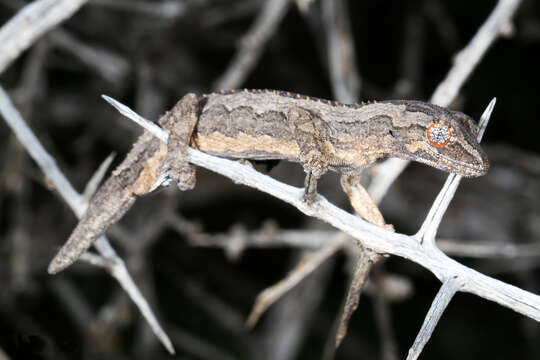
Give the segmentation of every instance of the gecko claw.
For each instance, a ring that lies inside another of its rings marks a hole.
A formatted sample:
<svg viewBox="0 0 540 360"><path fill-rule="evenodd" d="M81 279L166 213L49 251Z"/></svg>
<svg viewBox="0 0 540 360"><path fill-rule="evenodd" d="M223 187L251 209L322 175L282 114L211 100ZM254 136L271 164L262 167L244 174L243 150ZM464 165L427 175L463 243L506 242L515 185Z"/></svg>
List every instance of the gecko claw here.
<svg viewBox="0 0 540 360"><path fill-rule="evenodd" d="M303 200L306 204L310 204L314 202L316 199L318 194L317 193L317 182L318 180L316 176L314 176L312 172L308 172L305 179L305 191L303 196Z"/></svg>

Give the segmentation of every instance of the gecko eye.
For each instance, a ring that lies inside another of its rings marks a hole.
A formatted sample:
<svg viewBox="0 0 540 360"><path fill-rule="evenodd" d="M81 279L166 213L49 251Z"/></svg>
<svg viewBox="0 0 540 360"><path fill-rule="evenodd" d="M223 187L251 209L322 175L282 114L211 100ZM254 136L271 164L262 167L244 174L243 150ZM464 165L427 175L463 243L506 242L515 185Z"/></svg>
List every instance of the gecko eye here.
<svg viewBox="0 0 540 360"><path fill-rule="evenodd" d="M427 137L430 143L435 146L444 146L448 144L452 137L452 133L450 128L438 122L437 122L430 125L427 130Z"/></svg>
<svg viewBox="0 0 540 360"><path fill-rule="evenodd" d="M395 137L395 132L393 130L389 130L389 134L393 137Z"/></svg>

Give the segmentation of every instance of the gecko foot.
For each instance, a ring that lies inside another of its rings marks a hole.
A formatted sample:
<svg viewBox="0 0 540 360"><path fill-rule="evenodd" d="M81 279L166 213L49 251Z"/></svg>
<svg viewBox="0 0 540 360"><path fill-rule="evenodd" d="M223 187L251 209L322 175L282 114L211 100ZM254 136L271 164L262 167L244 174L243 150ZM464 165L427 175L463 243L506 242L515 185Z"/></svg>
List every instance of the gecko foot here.
<svg viewBox="0 0 540 360"><path fill-rule="evenodd" d="M318 180L316 176L314 176L312 172L308 172L305 179L305 185L304 183L305 191L303 197L303 201L308 204L309 204L313 203L316 199L317 195L317 180Z"/></svg>

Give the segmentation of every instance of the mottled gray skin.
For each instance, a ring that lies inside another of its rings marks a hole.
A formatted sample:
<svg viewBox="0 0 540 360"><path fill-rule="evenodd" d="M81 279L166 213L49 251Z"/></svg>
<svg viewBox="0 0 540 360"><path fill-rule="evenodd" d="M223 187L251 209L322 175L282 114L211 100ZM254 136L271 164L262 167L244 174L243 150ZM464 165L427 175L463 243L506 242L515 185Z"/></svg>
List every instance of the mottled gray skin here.
<svg viewBox="0 0 540 360"><path fill-rule="evenodd" d="M282 159L301 163L310 177L318 178L329 169L350 177L356 175L364 168L382 158L394 157L421 162L442 170L470 177L485 175L489 167L488 159L476 140L477 127L474 121L465 114L422 102L401 100L349 105L281 91L257 90L230 91L201 96L187 94L158 123L169 132L168 145L164 145L147 133L143 134L125 159L96 193L87 210L67 242L51 262L48 272L55 273L70 265L111 225L120 219L133 204L137 195L148 193L162 173L167 174L183 191L195 186L195 169L187 160L187 145L218 156L257 160ZM441 126L451 134L444 144L435 144L427 137L428 129L434 124Z"/></svg>
<svg viewBox="0 0 540 360"><path fill-rule="evenodd" d="M253 159L283 159L307 164L301 158L310 152L318 152L319 162L326 162L329 169L342 173L354 173L382 158L394 157L421 162L442 170L470 177L485 175L489 167L487 158L476 139L477 127L474 121L465 114L423 102L402 100L350 105L279 91L244 90L206 95L201 102L201 113L191 144L203 151L225 157ZM427 129L434 123L440 123L452 129L452 138L446 146L433 146L427 138Z"/></svg>

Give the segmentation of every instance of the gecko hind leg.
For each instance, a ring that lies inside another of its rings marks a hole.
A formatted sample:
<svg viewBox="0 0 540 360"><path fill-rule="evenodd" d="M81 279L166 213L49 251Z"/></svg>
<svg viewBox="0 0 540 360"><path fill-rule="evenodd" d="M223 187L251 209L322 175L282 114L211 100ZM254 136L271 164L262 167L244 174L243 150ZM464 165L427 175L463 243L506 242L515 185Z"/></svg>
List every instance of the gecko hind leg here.
<svg viewBox="0 0 540 360"><path fill-rule="evenodd" d="M184 96L170 111L166 116L161 118L165 120L159 124L164 128L169 131L169 135L167 147L167 153L165 158L161 165L160 173L166 172L168 178L176 182L179 189L183 191L192 189L195 185L196 180L195 171L195 167L188 162L188 150L199 116L200 103L198 98L195 94L189 93Z"/></svg>

